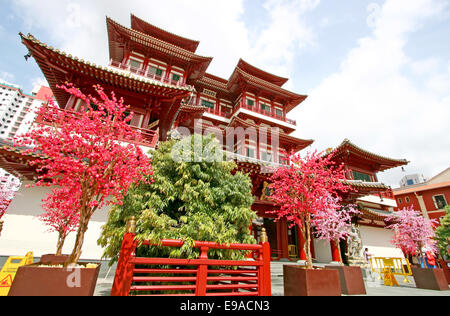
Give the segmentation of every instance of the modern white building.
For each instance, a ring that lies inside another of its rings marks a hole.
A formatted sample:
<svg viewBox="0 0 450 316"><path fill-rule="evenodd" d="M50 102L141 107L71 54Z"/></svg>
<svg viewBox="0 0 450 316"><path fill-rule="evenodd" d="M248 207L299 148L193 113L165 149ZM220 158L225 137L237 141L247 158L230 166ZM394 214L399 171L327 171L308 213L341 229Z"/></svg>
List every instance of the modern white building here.
<svg viewBox="0 0 450 316"><path fill-rule="evenodd" d="M412 175L408 175L402 178L400 182L400 186L403 187L419 184L427 182L423 174L410 174Z"/></svg>
<svg viewBox="0 0 450 316"><path fill-rule="evenodd" d="M11 141L14 137L27 133L36 117L36 110L40 108L47 100L47 97L53 97L53 94L50 88L43 86L36 86L30 94L23 93L22 89L17 85L0 82L0 140L7 141ZM2 183L11 182L20 184L17 178L14 177L4 170L0 168L0 182Z"/></svg>

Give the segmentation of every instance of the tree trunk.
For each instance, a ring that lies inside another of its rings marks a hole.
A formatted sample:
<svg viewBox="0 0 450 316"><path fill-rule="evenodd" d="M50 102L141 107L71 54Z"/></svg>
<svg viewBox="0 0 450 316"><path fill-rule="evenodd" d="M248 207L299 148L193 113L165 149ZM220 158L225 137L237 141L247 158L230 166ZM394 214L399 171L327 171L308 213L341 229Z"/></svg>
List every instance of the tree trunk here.
<svg viewBox="0 0 450 316"><path fill-rule="evenodd" d="M305 238L305 249L307 260L307 268L309 269L313 269L312 257L311 252L311 237L310 222L310 218L308 214L307 217L304 222Z"/></svg>
<svg viewBox="0 0 450 316"><path fill-rule="evenodd" d="M60 256L62 255L62 251L67 235L66 236L63 232L59 232L58 240L57 245L57 247L56 256Z"/></svg>
<svg viewBox="0 0 450 316"><path fill-rule="evenodd" d="M69 266L77 263L80 257L82 252L82 248L84 241L85 232L87 231L88 226L89 218L80 218L79 228L78 229L74 248L71 254L65 264L65 266Z"/></svg>

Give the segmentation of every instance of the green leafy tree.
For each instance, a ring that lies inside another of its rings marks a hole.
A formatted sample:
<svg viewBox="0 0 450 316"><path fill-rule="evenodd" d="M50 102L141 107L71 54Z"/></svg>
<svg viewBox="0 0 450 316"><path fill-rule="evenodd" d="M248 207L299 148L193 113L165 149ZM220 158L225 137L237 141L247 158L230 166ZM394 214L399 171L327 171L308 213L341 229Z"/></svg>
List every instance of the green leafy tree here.
<svg viewBox="0 0 450 316"><path fill-rule="evenodd" d="M252 185L249 177L239 172L233 172L237 165L232 161L223 161L224 154L219 144L212 135L205 137L194 135L179 141L173 140L161 143L158 149L152 153L153 173L153 184L137 184L130 188L121 205L115 206L110 212L108 222L104 225L98 244L105 248L104 257L112 259L110 264L118 260L122 240L128 219L132 216L136 217L136 238L141 241L150 240L156 243L163 239L180 239L186 242L182 248L137 247L137 256L163 256L191 258L198 256L197 249L192 248L193 241L213 241L222 244L237 243L254 244L255 241L249 230L251 222L255 215L251 208L253 201L251 191ZM224 250L212 250L208 253L211 258L228 259L244 259L245 252ZM215 158L220 157L220 159L211 159L211 152ZM183 154L178 152L180 148L184 149Z"/></svg>
<svg viewBox="0 0 450 316"><path fill-rule="evenodd" d="M448 241L450 238L450 206L445 207L446 214L441 221L441 226L439 226L436 230L436 234L438 241L438 247L440 251L442 257L450 257L450 256L447 249L448 245Z"/></svg>

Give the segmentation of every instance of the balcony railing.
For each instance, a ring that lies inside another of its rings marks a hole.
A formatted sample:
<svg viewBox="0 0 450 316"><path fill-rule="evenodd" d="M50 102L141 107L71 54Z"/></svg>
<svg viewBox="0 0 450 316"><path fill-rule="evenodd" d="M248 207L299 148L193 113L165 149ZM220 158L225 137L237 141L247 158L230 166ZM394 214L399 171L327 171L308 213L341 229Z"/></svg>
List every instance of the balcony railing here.
<svg viewBox="0 0 450 316"><path fill-rule="evenodd" d="M223 117L228 119L232 117L240 109L244 109L260 114L270 117L274 118L292 125L297 125L296 121L289 119L285 116L280 116L274 111L267 111L263 110L256 106L250 106L245 104L242 102L237 104L232 112L226 111L222 111L222 109L211 108L207 108L206 112ZM187 104L193 106L201 106L200 100L191 99Z"/></svg>
<svg viewBox="0 0 450 316"><path fill-rule="evenodd" d="M113 60L110 61L110 66L121 70L130 72L136 75L144 77L153 80L172 85L180 87L183 87L187 85L181 80L177 81L171 80L170 78L168 79L163 76L158 75L150 71L150 69L145 70L135 68L128 64L124 64Z"/></svg>
<svg viewBox="0 0 450 316"><path fill-rule="evenodd" d="M158 132L151 130L140 128L134 126L130 126L140 135L140 140L138 136L135 140L126 140L126 142L132 143L138 145L153 148L155 148L159 138ZM75 116L79 115L79 113L72 111L57 108L56 111L56 118L60 119L62 117ZM44 120L42 116L38 115L35 120L35 124L42 124L51 125L53 121L49 120ZM117 140L121 140L119 136Z"/></svg>
<svg viewBox="0 0 450 316"><path fill-rule="evenodd" d="M251 111L255 113L261 114L287 123L296 126L297 124L295 120L288 119L285 115L280 116L274 110L268 111L264 110L257 106L256 105L252 106L246 104L242 101L235 106L234 112L233 114L237 112L239 109L243 109Z"/></svg>

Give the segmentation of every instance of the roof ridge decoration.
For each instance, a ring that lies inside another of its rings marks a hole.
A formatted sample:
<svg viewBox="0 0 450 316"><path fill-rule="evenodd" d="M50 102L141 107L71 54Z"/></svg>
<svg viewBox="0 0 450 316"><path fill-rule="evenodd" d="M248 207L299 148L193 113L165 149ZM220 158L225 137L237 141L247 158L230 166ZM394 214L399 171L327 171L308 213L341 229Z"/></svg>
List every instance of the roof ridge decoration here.
<svg viewBox="0 0 450 316"><path fill-rule="evenodd" d="M159 39L189 51L193 53L197 50L200 41L192 40L173 33L169 32L154 25L149 23L133 14L131 14L131 27L132 29L156 38L163 37Z"/></svg>

